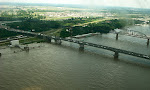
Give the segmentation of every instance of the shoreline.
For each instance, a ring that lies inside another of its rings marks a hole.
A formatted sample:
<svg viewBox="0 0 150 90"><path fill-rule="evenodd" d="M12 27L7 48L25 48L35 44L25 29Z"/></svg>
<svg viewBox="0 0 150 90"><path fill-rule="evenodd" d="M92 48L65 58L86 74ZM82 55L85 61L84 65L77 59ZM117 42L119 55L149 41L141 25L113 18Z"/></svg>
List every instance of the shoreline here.
<svg viewBox="0 0 150 90"><path fill-rule="evenodd" d="M89 37L101 34L99 33L87 33L89 34L85 34L73 36L73 38L79 39Z"/></svg>

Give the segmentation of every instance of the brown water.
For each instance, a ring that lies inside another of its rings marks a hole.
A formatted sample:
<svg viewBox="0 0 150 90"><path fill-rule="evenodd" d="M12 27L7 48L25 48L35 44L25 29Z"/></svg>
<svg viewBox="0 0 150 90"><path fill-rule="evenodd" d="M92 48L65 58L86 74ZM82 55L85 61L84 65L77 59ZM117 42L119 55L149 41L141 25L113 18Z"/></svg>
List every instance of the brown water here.
<svg viewBox="0 0 150 90"><path fill-rule="evenodd" d="M85 46L86 51L82 52L78 51L78 45L66 42L63 42L63 44L59 46L59 45L43 43L39 44L30 44L29 47L35 47L35 49L31 49L28 53L15 48L11 49L10 48L0 49L2 56L0 59L0 90L101 90L105 89L112 90L135 90L133 89L140 90L150 90L150 70L149 65L150 67L150 61L139 58L134 57L120 54L119 61L113 60L113 52L107 51L100 49ZM126 36L120 36L118 41L115 41L115 35L111 34L106 35L100 35L92 37L86 38L83 40L96 43L115 47L128 50L146 54L150 54L149 49L145 43L146 41L142 39L136 39ZM14 53L15 50L18 53Z"/></svg>

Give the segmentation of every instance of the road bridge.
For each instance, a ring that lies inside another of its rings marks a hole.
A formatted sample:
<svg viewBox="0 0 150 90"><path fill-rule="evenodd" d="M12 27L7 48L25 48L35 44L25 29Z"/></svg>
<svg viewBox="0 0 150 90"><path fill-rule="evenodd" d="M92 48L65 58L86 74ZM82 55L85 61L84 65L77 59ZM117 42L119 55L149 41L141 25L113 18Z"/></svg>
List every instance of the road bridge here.
<svg viewBox="0 0 150 90"><path fill-rule="evenodd" d="M32 36L36 36L40 38L43 38L49 42L51 42L52 38L55 42L55 43L60 44L63 42L61 41L65 41L74 43L79 44L79 48L80 50L84 50L84 46L89 46L102 49L108 50L114 52L114 58L117 58L118 60L119 54L120 53L128 55L137 57L146 59L150 60L150 56L148 55L146 55L134 52L121 49L119 49L107 46L97 44L86 42L75 40L63 38L60 37L50 36L44 34L31 32L25 31L14 29L8 29L6 30L11 31L19 33L28 35Z"/></svg>

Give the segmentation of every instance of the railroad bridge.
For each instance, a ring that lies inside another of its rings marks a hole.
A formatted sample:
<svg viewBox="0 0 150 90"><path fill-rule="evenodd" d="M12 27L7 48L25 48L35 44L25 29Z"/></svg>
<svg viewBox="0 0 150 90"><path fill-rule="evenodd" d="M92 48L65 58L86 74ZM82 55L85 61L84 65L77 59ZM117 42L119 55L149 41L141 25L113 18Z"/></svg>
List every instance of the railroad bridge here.
<svg viewBox="0 0 150 90"><path fill-rule="evenodd" d="M28 35L33 36L37 36L38 38L42 38L46 40L46 41L51 43L52 38L55 42L57 44L61 45L62 41L66 41L74 43L79 44L79 50L84 50L85 45L86 46L89 46L102 49L108 50L114 52L114 58L117 59L118 59L119 55L119 53L120 53L133 56L146 59L150 60L150 56L148 55L146 55L138 53L125 50L121 49L119 49L107 46L97 44L86 42L75 40L63 38L60 37L50 36L38 33L31 32L18 30L14 29L8 29L6 30L11 31L19 33Z"/></svg>

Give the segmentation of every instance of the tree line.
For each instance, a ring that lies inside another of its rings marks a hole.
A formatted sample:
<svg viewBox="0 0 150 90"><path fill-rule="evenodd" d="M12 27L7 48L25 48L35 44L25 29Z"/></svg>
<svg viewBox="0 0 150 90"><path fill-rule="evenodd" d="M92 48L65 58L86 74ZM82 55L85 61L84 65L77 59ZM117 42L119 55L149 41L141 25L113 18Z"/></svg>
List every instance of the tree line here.
<svg viewBox="0 0 150 90"><path fill-rule="evenodd" d="M75 25L79 23L84 23L98 19L103 18L101 17L94 17L96 18L92 17L94 18L73 18L65 20L53 21L49 21L36 19L28 18L25 20L24 20L21 22L8 23L7 25L11 27L10 28L20 29L21 30L28 31L41 32L50 30L55 29L62 29L60 33L60 37L66 37L78 35L90 33L100 32L101 33L108 33L112 30L116 29L117 28L122 28L126 26L142 23L143 22L138 20L122 19L118 19L108 20L96 23L91 23L87 25L81 26L74 26L73 28L73 25Z"/></svg>
<svg viewBox="0 0 150 90"><path fill-rule="evenodd" d="M115 20L108 20L97 23L91 23L87 25L83 26L79 26L64 28L60 33L60 37L64 37L62 38L66 37L79 35L84 34L90 33L94 33L98 32L102 34L104 33L108 33L112 30L116 29L116 28L120 29L126 26L137 24L141 23L140 21L136 20L118 19L120 20L116 19L113 19Z"/></svg>
<svg viewBox="0 0 150 90"><path fill-rule="evenodd" d="M0 38L4 38L14 36L19 35L17 33L5 30L6 29L0 29Z"/></svg>
<svg viewBox="0 0 150 90"><path fill-rule="evenodd" d="M34 30L34 32L40 32L47 31L53 29L63 28L72 26L79 23L84 23L94 20L102 18L103 17L95 17L87 18L79 17L77 18L72 18L65 20L54 21L50 20L52 21L41 20L37 19L27 18L21 22L8 23L7 25L11 27L12 28L23 30L27 31L31 31Z"/></svg>

